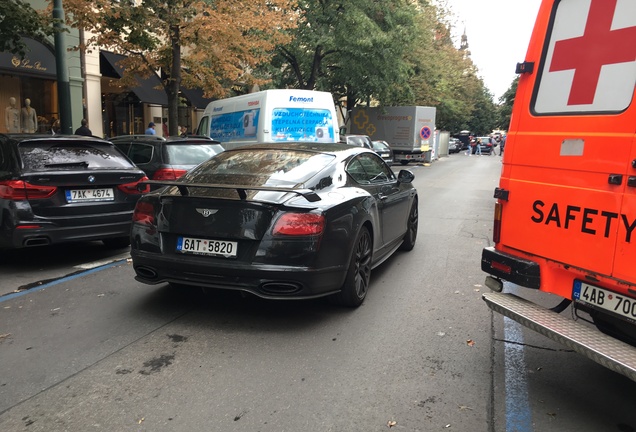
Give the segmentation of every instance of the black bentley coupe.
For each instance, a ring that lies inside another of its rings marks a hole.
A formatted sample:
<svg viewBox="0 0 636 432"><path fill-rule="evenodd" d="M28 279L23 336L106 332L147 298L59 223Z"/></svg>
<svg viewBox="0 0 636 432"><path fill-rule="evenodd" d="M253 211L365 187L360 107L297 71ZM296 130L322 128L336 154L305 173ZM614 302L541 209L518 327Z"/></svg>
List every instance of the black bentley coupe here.
<svg viewBox="0 0 636 432"><path fill-rule="evenodd" d="M204 162L176 181L148 181L144 183L161 187L143 196L136 204L131 232L131 255L137 281L149 284L168 283L174 287L195 286L244 291L268 299L296 299L329 296L335 303L352 307L360 306L366 296L372 270L399 249L410 251L415 245L418 227L418 194L412 183L414 176L409 170L401 170L398 175L371 149L340 144L286 143L251 145L225 151Z"/></svg>

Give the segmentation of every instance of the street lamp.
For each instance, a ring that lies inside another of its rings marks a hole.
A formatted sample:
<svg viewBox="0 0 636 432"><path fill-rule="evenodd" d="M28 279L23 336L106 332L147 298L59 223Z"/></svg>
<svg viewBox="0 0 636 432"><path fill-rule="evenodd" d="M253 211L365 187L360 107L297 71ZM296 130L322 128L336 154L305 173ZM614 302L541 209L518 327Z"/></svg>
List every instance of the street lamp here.
<svg viewBox="0 0 636 432"><path fill-rule="evenodd" d="M64 13L62 5L62 0L54 0L53 14L55 33L54 37L55 43L57 82L59 111L61 130L61 134L73 134L72 121L69 74L67 64L66 46L63 26L64 20Z"/></svg>

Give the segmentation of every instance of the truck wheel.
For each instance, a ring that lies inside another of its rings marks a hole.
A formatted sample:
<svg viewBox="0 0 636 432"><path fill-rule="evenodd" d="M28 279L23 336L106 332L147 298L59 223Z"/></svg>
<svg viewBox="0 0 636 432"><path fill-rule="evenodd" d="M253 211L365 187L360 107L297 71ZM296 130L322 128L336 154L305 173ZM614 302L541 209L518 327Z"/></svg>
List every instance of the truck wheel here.
<svg viewBox="0 0 636 432"><path fill-rule="evenodd" d="M400 160L401 165L407 165L409 162L409 160Z"/></svg>
<svg viewBox="0 0 636 432"><path fill-rule="evenodd" d="M418 228L418 200L416 196L413 201L409 215L407 223L407 230L404 236L403 241L399 249L405 251L410 251L414 248L417 236Z"/></svg>
<svg viewBox="0 0 636 432"><path fill-rule="evenodd" d="M357 307L361 305L365 298L367 293L370 281L372 254L372 240L369 231L366 227L362 227L358 235L350 262L345 281L340 292L329 297L329 300L336 304L351 307Z"/></svg>
<svg viewBox="0 0 636 432"><path fill-rule="evenodd" d="M591 309L590 314L596 327L602 332L626 343L636 347L636 331L631 324L603 313Z"/></svg>

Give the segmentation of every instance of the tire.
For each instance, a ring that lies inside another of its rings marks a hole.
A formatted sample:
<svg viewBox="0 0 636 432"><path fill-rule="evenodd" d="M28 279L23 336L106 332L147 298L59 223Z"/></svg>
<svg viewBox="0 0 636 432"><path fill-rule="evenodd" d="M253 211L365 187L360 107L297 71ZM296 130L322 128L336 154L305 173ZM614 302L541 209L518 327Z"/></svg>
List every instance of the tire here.
<svg viewBox="0 0 636 432"><path fill-rule="evenodd" d="M405 251L410 251L414 248L417 237L418 227L418 201L417 197L415 197L412 204L411 209L409 213L407 224L407 230L404 236L403 241L399 248L400 250Z"/></svg>
<svg viewBox="0 0 636 432"><path fill-rule="evenodd" d="M130 246L130 237L126 236L127 237L121 237L102 239L102 241L107 249L117 249L124 248Z"/></svg>
<svg viewBox="0 0 636 432"><path fill-rule="evenodd" d="M340 292L329 297L329 299L336 304L349 307L357 307L362 304L366 296L370 282L372 255L372 240L369 231L366 227L362 227L357 236L345 281Z"/></svg>
<svg viewBox="0 0 636 432"><path fill-rule="evenodd" d="M407 165L409 162L409 160L400 160L401 165Z"/></svg>

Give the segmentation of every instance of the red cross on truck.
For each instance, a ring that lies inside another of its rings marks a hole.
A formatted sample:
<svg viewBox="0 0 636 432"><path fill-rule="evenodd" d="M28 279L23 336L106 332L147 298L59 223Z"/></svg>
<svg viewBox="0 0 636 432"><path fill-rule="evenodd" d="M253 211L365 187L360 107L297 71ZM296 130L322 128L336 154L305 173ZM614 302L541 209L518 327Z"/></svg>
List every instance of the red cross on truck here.
<svg viewBox="0 0 636 432"><path fill-rule="evenodd" d="M493 292L484 294L483 298L491 309L561 343L603 365L636 381L636 98L636 0L542 0L525 61L518 65L519 81L508 132L499 185L494 192L495 204L492 246L482 250L481 269L487 273L486 284ZM530 291L547 296L541 304L547 304L557 296L562 300L549 309L525 299Z"/></svg>

